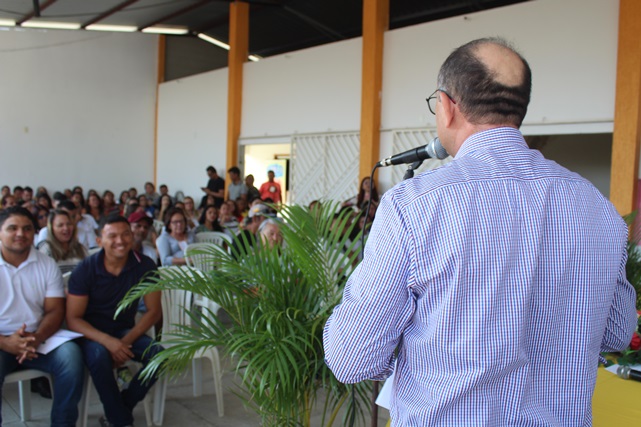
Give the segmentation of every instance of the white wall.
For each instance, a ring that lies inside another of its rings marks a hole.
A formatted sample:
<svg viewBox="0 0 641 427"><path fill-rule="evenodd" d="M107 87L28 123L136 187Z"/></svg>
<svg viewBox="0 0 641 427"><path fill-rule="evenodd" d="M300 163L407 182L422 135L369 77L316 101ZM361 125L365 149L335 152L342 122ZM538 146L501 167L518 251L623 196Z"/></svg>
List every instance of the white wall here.
<svg viewBox="0 0 641 427"><path fill-rule="evenodd" d="M392 153L390 129L424 128L434 126L433 118L427 109L425 99L435 88L438 69L451 50L467 41L480 37L499 35L513 42L529 62L533 71L533 91L531 105L522 131L531 135L612 132L618 24L618 0L538 0L515 5L389 31L385 34L382 109L381 158ZM361 56L362 40L358 38L267 58L256 63L246 63L244 73L243 111L241 137L243 144L279 142L296 133L314 133L332 131L358 131L360 126ZM213 132L207 119L197 123L189 118L211 98L209 84L219 89L227 75L217 71L196 77L203 87L189 86L188 91L161 98L161 108L188 94L191 102L175 114L160 134L163 139L170 130L174 135L207 134L212 141L224 141L220 128ZM380 186L384 190L393 185L390 172L380 171ZM209 118L227 110L207 105ZM218 157L225 158L225 143L216 146ZM188 145L189 149L200 151L199 145ZM176 137L172 143L190 142Z"/></svg>
<svg viewBox="0 0 641 427"><path fill-rule="evenodd" d="M362 38L357 38L271 57L256 63L247 63L244 68L243 109L241 137L246 137L336 131L350 131L360 128L361 64Z"/></svg>
<svg viewBox="0 0 641 427"><path fill-rule="evenodd" d="M468 41L481 37L500 36L512 42L528 61L533 73L533 87L531 104L524 123L524 132L528 134L612 131L618 26L618 0L539 0L414 26L387 32L385 36L382 123L382 129L429 127L435 126L434 117L427 109L425 98L435 90L439 67L452 50ZM598 130L593 123L599 123Z"/></svg>
<svg viewBox="0 0 641 427"><path fill-rule="evenodd" d="M198 200L205 194L199 189L207 184L206 168L210 165L214 166L220 176L224 178L226 174L226 155L227 91L228 69L221 69L183 79L174 80L160 85L158 119L158 149L157 170L158 184L167 183L171 195L180 190Z"/></svg>
<svg viewBox="0 0 641 427"><path fill-rule="evenodd" d="M144 182L153 178L153 148L157 36L142 34L95 33L83 31L4 29L0 32L0 143L1 151L0 184L45 186L52 191L78 184L101 191L108 188L115 192L133 185L141 189Z"/></svg>

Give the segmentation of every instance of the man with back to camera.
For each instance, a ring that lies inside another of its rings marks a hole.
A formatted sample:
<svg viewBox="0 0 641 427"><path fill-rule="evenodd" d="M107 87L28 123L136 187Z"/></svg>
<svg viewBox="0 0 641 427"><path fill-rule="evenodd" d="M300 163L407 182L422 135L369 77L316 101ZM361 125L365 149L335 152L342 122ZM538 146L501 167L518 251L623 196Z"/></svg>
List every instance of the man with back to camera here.
<svg viewBox="0 0 641 427"><path fill-rule="evenodd" d="M636 320L634 291L625 276L627 226L611 204L587 180L543 158L540 152L528 148L518 129L526 113L531 91L531 74L528 63L502 39L480 39L461 46L450 55L440 69L436 91L428 99L429 110L435 114L439 140L454 160L445 166L403 182L384 194L366 245L364 260L351 276L345 288L343 302L336 307L325 328L324 341L327 363L340 381L353 383L368 379L384 379L394 369L394 358L398 349L392 396L391 418L394 426L449 426L460 425L511 426L591 426L591 403L600 351L618 351L628 346Z"/></svg>
<svg viewBox="0 0 641 427"><path fill-rule="evenodd" d="M117 306L131 288L140 282L146 275L155 273L158 269L151 259L132 250L134 236L128 222L123 216L113 216L107 218L99 236L101 251L84 259L76 268L71 275L67 300L67 323L69 328L85 335L78 342L84 356L85 362L104 408L105 416L100 421L103 426L127 426L133 424L133 410L136 404L143 399L156 380L156 375L150 381L142 381L139 372L135 375L128 388L120 392L112 368L121 366L131 359L142 362L144 368L161 349L146 333L161 317L160 293L156 292L146 295L143 300L147 309L139 321L135 322L138 304L132 304L114 318Z"/></svg>
<svg viewBox="0 0 641 427"><path fill-rule="evenodd" d="M13 207L0 213L0 284L2 298L0 298L0 399L5 376L20 368L41 370L52 374L54 390L51 417L51 426L75 426L78 416L78 403L82 395L84 372L81 352L75 342L68 341L46 354L36 354L36 349L60 328L65 314L65 298L62 276L54 260L33 248L35 229L33 218L29 211L21 207Z"/></svg>

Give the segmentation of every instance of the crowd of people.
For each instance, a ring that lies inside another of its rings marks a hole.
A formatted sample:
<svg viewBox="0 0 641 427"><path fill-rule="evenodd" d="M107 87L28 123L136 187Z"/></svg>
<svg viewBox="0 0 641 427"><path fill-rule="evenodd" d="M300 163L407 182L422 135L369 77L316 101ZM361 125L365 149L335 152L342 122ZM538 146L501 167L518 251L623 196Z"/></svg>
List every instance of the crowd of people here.
<svg viewBox="0 0 641 427"><path fill-rule="evenodd" d="M0 381L20 365L47 371L53 376L54 399L51 416L52 425L74 425L78 416L77 405L82 391L83 361L90 373L103 405L105 415L100 421L103 426L132 425L132 409L145 395L155 380L143 383L137 375L128 379L128 387L123 391L113 373L113 367L120 367L131 358L146 365L161 348L144 332L159 324L161 314L160 297L157 293L146 296L139 306L123 311L115 317L117 306L127 292L147 274L154 274L158 266L185 265L185 250L200 232L220 232L232 237L231 252L236 259L256 246L274 246L283 244L276 207L283 202L282 191L273 171L268 172L266 182L256 189L253 175L247 175L243 182L238 166L228 169L231 184L225 193L225 182L210 165L207 169L209 180L197 205L195 198L179 193L171 196L167 185L161 185L156 193L154 183L146 182L140 195L134 187L122 191L117 199L111 190L85 192L80 186L51 193L44 187L2 187L0 217L0 285L11 291L0 303ZM82 334L83 338L64 344L46 355L36 354L38 346L59 329L64 319L67 327ZM378 202L377 190L366 179L360 184L358 196L344 202L342 208L358 212L371 198L374 212ZM51 398L47 381L33 381L31 389ZM143 317L134 322L138 310Z"/></svg>

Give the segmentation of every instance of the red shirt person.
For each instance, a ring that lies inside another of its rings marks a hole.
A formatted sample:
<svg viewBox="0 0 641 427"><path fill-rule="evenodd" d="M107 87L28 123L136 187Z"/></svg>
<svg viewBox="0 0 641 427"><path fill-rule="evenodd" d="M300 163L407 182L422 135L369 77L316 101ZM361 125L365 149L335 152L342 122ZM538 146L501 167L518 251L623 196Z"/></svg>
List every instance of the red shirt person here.
<svg viewBox="0 0 641 427"><path fill-rule="evenodd" d="M270 169L267 174L268 176L268 181L262 184L259 190L260 196L262 200L271 199L275 203L280 203L282 200L281 189L280 184L274 181L275 173Z"/></svg>

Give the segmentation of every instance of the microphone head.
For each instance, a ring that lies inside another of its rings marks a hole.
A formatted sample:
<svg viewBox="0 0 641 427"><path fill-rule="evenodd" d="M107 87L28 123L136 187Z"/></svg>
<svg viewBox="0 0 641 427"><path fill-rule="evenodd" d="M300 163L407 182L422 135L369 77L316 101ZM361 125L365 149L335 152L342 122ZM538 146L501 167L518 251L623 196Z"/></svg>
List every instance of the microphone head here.
<svg viewBox="0 0 641 427"><path fill-rule="evenodd" d="M437 137L430 141L426 147L426 150L430 158L437 159L441 160L447 158L449 155L445 149L442 145L439 138Z"/></svg>
<svg viewBox="0 0 641 427"><path fill-rule="evenodd" d="M629 379L630 377L630 371L631 369L627 366L621 366L617 367L617 376L618 376L623 379Z"/></svg>

